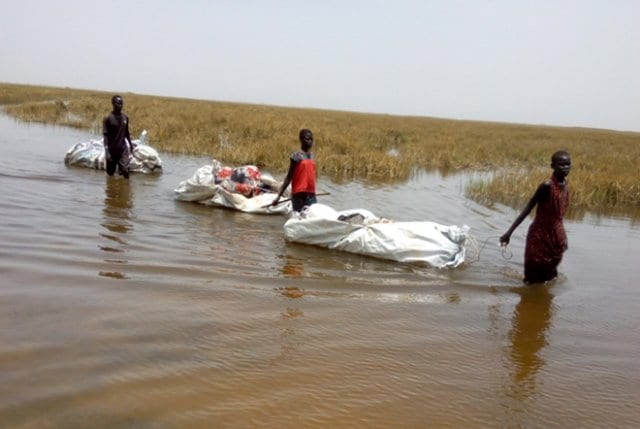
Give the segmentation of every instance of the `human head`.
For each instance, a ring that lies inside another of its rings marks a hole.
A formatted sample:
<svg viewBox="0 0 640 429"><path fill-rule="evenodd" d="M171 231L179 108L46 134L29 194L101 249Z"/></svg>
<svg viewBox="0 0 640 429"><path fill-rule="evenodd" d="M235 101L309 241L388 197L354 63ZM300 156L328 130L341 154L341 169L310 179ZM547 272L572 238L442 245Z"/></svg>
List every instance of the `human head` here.
<svg viewBox="0 0 640 429"><path fill-rule="evenodd" d="M312 147L313 143L313 134L311 130L304 128L300 130L299 135L299 139L301 144L301 148L306 151L307 151Z"/></svg>
<svg viewBox="0 0 640 429"><path fill-rule="evenodd" d="M121 96L119 95L114 95L111 100L114 111L118 112L122 110L123 104L123 100Z"/></svg>
<svg viewBox="0 0 640 429"><path fill-rule="evenodd" d="M559 175L563 177L568 175L571 169L571 160L570 156L568 152L564 150L561 150L554 153L551 158L551 167L554 171L554 174Z"/></svg>

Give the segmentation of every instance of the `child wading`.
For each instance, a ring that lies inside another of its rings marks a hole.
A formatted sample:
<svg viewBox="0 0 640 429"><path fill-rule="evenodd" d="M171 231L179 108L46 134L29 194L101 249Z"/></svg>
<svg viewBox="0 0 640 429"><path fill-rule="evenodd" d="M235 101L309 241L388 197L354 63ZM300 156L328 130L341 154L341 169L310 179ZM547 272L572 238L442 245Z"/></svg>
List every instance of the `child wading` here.
<svg viewBox="0 0 640 429"><path fill-rule="evenodd" d="M524 260L524 283L539 283L551 280L557 277L557 267L561 261L564 251L568 249L567 239L563 224L563 219L569 203L569 192L566 178L571 168L571 161L569 153L565 151L556 151L551 158L551 166L553 173L550 179L541 183L529 202L504 235L500 237L500 245L507 245L513 232L537 204L535 217L529 228L527 236Z"/></svg>
<svg viewBox="0 0 640 429"><path fill-rule="evenodd" d="M292 204L293 210L297 212L302 211L303 207L317 203L316 194L316 170L314 154L310 151L313 145L313 135L310 129L302 129L299 133L299 138L301 146L301 150L292 153L290 157L290 166L286 177L272 205L277 205L282 195L291 183Z"/></svg>

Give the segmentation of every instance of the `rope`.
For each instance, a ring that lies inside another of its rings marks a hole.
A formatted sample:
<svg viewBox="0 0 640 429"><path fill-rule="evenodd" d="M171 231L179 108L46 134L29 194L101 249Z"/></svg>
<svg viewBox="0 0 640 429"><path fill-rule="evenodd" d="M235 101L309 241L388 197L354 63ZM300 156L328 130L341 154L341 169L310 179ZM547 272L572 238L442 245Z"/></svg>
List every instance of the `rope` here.
<svg viewBox="0 0 640 429"><path fill-rule="evenodd" d="M470 235L467 238L471 247L476 251L477 257L469 263L474 263L480 260L480 256L485 247L490 240L499 240L501 236L493 236L487 237L478 249L478 242L476 238ZM502 257L506 260L510 260L513 256L513 254L510 249L509 250L506 244L505 246L501 246L501 253Z"/></svg>

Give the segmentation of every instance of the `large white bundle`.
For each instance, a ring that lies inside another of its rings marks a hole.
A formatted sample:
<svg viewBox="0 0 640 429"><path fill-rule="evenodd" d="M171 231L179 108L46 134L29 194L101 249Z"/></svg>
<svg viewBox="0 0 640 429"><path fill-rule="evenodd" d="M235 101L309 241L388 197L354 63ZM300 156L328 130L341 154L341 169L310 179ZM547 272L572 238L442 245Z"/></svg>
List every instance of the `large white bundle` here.
<svg viewBox="0 0 640 429"><path fill-rule="evenodd" d="M291 202L286 202L275 206L270 206L275 197L280 184L270 174L258 171L256 166L246 166L234 168L225 167L218 161L214 159L211 165L200 167L189 179L182 181L174 191L175 200L195 202L209 206L217 206L235 209L246 213L269 214L287 214L291 212ZM254 173L253 179L246 177L242 177L243 182L236 182L230 177L221 180L221 171L234 172L248 170ZM245 196L239 189L247 190L252 196Z"/></svg>
<svg viewBox="0 0 640 429"><path fill-rule="evenodd" d="M102 170L106 170L106 164L104 144L102 140L89 140L91 141L77 143L70 148L65 155L64 161L66 165L71 165ZM146 143L147 136L147 132L143 131L139 139L133 141L135 147L132 153L130 153L130 171L141 173L153 173L162 172L162 162L157 151Z"/></svg>
<svg viewBox="0 0 640 429"><path fill-rule="evenodd" d="M423 221L403 222L394 222L377 217L369 211L364 209L337 211L330 207L322 204L313 204L300 213L293 213L284 226L285 238L290 241L314 245L359 254L406 263L424 263L437 268L456 267L463 263L465 258L465 243L469 230L468 226L447 226L432 222Z"/></svg>

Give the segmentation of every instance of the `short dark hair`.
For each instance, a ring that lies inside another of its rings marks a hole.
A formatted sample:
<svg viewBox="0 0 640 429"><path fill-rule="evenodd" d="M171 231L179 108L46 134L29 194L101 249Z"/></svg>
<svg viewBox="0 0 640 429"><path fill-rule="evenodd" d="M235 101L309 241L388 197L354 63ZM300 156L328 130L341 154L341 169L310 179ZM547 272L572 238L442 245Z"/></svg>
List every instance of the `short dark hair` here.
<svg viewBox="0 0 640 429"><path fill-rule="evenodd" d="M551 157L551 162L553 163L562 157L570 157L570 154L565 150L561 150L554 152L552 156Z"/></svg>
<svg viewBox="0 0 640 429"><path fill-rule="evenodd" d="M116 94L117 95L113 95L111 99L111 102L114 103L117 97L118 98L122 99L122 97L120 95Z"/></svg>
<svg viewBox="0 0 640 429"><path fill-rule="evenodd" d="M305 134L307 134L311 135L312 138L313 136L313 134L311 130L306 128L302 128L299 133L299 139L302 139Z"/></svg>

